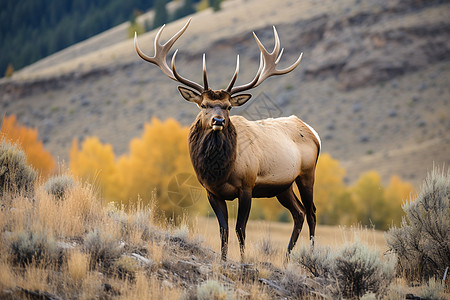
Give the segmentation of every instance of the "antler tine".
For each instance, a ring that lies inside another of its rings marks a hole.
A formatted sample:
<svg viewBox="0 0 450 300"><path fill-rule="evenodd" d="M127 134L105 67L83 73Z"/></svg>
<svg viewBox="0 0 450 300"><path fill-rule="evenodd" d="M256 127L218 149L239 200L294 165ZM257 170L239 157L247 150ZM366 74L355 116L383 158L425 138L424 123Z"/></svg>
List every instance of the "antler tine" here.
<svg viewBox="0 0 450 300"><path fill-rule="evenodd" d="M185 78L178 74L175 67L175 59L178 52L178 48L174 53L172 59L172 64L171 62L172 67L172 71L176 80L183 84L184 84L196 90L200 93L204 92L204 88L199 84Z"/></svg>
<svg viewBox="0 0 450 300"><path fill-rule="evenodd" d="M278 63L279 62L284 51L284 48L282 48L280 53L276 61L275 62L277 65Z"/></svg>
<svg viewBox="0 0 450 300"><path fill-rule="evenodd" d="M271 54L276 54L273 56L278 57L278 54L280 50L280 41L279 36L275 27L274 25L273 27L274 34L275 40L275 42L274 49Z"/></svg>
<svg viewBox="0 0 450 300"><path fill-rule="evenodd" d="M153 57L151 57L142 52L138 45L137 40L137 34L135 33L134 43L136 51L140 57L146 61L154 64L158 66L163 72L167 76L172 79L195 89L201 93L203 90L202 86L194 82L184 78L176 73L174 65L174 61L176 54L178 50L174 53L172 60L172 68L169 67L166 60L167 55L173 45L177 40L186 30L190 23L192 19L191 17L184 26L163 45L159 42L163 31L165 27L165 24L160 28L155 37L154 44L154 49L155 53Z"/></svg>
<svg viewBox="0 0 450 300"><path fill-rule="evenodd" d="M232 88L234 85L238 75L239 71L239 55L237 55L237 59L236 68L235 72L226 90L229 94L231 92Z"/></svg>
<svg viewBox="0 0 450 300"><path fill-rule="evenodd" d="M232 95L242 91L248 90L254 87L257 82L258 81L264 66L264 60L262 52L260 55L260 62L258 70L255 76L252 81L247 84L232 88L230 94Z"/></svg>
<svg viewBox="0 0 450 300"><path fill-rule="evenodd" d="M284 47L280 52L280 42L278 34L274 25L273 27L275 42L273 51L270 54L253 31L253 34L256 42L261 52L260 69L259 67L258 72L253 81L245 85L234 88L231 90L231 94L254 88L261 84L264 80L271 76L276 75L282 75L292 71L297 67L301 60L303 52L300 56L295 63L291 65L291 66L281 70L277 70L276 67L279 62L284 51Z"/></svg>
<svg viewBox="0 0 450 300"><path fill-rule="evenodd" d="M205 52L203 55L203 78L204 86L204 90L208 90L208 82L207 78L206 63Z"/></svg>

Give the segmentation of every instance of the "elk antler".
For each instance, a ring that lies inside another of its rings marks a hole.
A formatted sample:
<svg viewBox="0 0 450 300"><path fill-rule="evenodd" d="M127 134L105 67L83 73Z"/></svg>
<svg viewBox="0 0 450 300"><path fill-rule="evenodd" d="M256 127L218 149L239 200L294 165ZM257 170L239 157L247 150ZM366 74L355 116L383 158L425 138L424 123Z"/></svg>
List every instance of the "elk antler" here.
<svg viewBox="0 0 450 300"><path fill-rule="evenodd" d="M208 88L206 73L205 59L203 59L203 74L204 82L205 86L203 87L199 84L194 82L179 75L176 71L174 65L174 61L178 50L177 49L173 55L172 62L172 69L167 65L166 58L168 53L173 45L176 41L185 31L191 22L191 17L180 31L179 31L173 36L163 45L161 45L160 40L161 35L165 26L164 24L157 33L154 42L155 53L153 57L149 57L149 56L142 52L138 45L137 40L137 34L135 33L134 41L134 45L137 53L141 58L148 62L152 63L156 65L161 69L164 74L173 80L177 81L196 90L201 93Z"/></svg>
<svg viewBox="0 0 450 300"><path fill-rule="evenodd" d="M271 76L276 75L282 75L290 72L296 68L299 64L302 58L303 53L302 52L296 62L289 67L281 70L277 70L276 67L283 53L284 48L280 50L280 42L278 34L274 25L273 27L275 39L275 44L274 49L270 54L266 49L260 41L254 32L253 33L255 39L261 52L260 60L260 64L257 73L252 81L244 85L239 86L232 88L235 82L239 71L239 57L238 55L236 70L230 83L226 90L232 95L240 92L254 88L261 84L264 80Z"/></svg>

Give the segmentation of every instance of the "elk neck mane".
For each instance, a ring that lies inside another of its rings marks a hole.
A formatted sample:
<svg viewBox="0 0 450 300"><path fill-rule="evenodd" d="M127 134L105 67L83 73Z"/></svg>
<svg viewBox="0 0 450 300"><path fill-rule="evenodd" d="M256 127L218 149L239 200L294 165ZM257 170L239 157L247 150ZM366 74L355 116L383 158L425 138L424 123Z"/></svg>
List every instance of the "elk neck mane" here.
<svg viewBox="0 0 450 300"><path fill-rule="evenodd" d="M189 138L189 150L192 163L200 182L210 185L217 185L226 181L231 173L236 157L237 136L235 128L231 122L221 131L205 130L202 125L201 119L197 118L190 129Z"/></svg>

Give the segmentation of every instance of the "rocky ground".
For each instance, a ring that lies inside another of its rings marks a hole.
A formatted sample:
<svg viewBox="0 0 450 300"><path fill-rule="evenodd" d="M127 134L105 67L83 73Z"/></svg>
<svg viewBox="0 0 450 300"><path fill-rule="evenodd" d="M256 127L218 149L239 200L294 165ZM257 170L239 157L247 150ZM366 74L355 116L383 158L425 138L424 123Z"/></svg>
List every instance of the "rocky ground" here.
<svg viewBox="0 0 450 300"><path fill-rule="evenodd" d="M450 164L450 112L449 108L450 48L450 4L445 1L416 1L412 0L374 1L342 0L336 1L284 1L262 5L260 1L227 1L222 11L215 14L207 10L195 16L189 29L176 45L180 50L177 60L178 70L184 75L200 82L201 54L206 51L210 83L215 88L225 88L233 73L236 54L240 54L242 73L238 79L238 85L251 79L257 67L259 51L250 33L254 30L268 49L273 45L272 25L276 25L285 53L280 65L284 66L293 62L301 51L304 57L298 69L287 75L270 79L253 91L254 100L235 112L254 119L295 114L315 128L323 139L323 150L341 161L347 170L347 178L350 183L363 172L372 169L378 170L386 182L394 172L418 186L432 165ZM175 119L188 126L196 116L197 108L184 102L176 91L176 84L167 78L155 67L139 59L132 48L132 40L123 41L95 52L89 51L69 61L54 59L51 66L42 63L19 72L13 78L0 81L0 115L16 114L22 124L38 128L41 139L54 156L66 161L73 138L83 140L86 136L95 135L105 142L113 145L115 152L119 155L127 152L130 139L141 134L144 122L149 122L152 117ZM150 54L154 31L139 37L140 47ZM163 39L179 28L185 20L167 26ZM96 49L91 42L90 49Z"/></svg>

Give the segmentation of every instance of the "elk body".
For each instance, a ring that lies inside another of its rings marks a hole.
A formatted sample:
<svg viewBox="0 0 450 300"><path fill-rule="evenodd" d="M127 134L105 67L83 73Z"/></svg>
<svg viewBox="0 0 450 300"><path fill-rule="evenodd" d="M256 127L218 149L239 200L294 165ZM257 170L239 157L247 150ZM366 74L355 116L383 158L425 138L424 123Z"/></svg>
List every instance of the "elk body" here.
<svg viewBox="0 0 450 300"><path fill-rule="evenodd" d="M281 57L279 37L274 26L275 44L274 50L269 54L254 33L255 39L261 51L260 65L256 75L252 81L244 85L233 87L239 71L239 55L237 59L236 71L226 90L213 90L208 87L205 59L203 54L203 86L187 79L178 74L175 68L175 60L178 49L173 55L171 68L167 65L166 57L174 42L182 35L189 25L190 19L184 27L162 46L159 41L164 25L158 32L155 39L155 56L149 57L140 50L135 35L135 48L139 56L148 62L158 65L167 76L191 88L178 87L180 93L183 98L198 105L200 111L190 129L189 138L189 150L192 163L198 179L207 192L208 199L217 217L220 228L222 260L226 260L228 245L229 228L226 201L238 198L238 213L236 225L236 231L240 246L241 255L243 259L245 244L245 231L250 211L252 198L269 197L277 197L278 201L291 212L294 222L294 227L288 246L288 253L292 250L302 229L305 216L309 227L311 239L315 236L316 216L313 195L316 162L320 151L321 143L318 134L308 125L295 116L255 121L250 121L240 116L230 116L230 108L244 104L251 98L251 94L239 94L240 92L254 88L270 76L286 74L296 68L300 62L302 54L292 66L282 70L275 69ZM294 181L300 192L301 202L293 190Z"/></svg>

